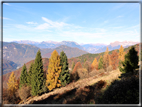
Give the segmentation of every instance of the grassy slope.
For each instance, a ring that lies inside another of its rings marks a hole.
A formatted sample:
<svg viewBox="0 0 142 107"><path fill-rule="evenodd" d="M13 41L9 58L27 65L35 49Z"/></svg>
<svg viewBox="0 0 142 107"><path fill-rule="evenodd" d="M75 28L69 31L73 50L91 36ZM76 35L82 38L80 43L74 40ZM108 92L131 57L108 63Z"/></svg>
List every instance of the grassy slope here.
<svg viewBox="0 0 142 107"><path fill-rule="evenodd" d="M113 71L105 73L102 74L102 73L92 77L83 79L81 80L79 80L76 82L71 83L65 87L55 89L51 92L44 94L38 97L39 96L37 96L33 98L32 98L25 103L23 104L29 104L35 102L33 103L38 103L36 102L41 103L39 102L46 100L50 100L47 98L50 98L52 96L58 97L56 96L61 95L67 92L72 92L73 90L83 88L83 87L92 85L101 80L105 80L107 83L108 86L112 80L113 82L113 80L118 78L118 77L121 73L118 69ZM54 104L56 101L55 102L53 98L52 101Z"/></svg>

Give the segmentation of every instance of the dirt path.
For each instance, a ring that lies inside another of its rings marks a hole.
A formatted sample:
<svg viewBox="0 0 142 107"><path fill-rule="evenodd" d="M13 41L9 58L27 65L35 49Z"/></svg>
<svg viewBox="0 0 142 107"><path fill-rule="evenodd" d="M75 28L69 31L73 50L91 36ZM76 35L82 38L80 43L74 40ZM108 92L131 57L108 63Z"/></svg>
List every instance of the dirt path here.
<svg viewBox="0 0 142 107"><path fill-rule="evenodd" d="M76 82L71 83L65 87L59 88L56 89L51 92L44 94L40 96L35 96L37 97L32 98L23 104L30 104L34 101L40 101L47 98L51 95L60 94L65 92L63 91L65 91L69 90L67 91L77 88L79 88L94 84L95 83L101 80L104 80L108 82L108 83L115 79L119 78L118 77L121 73L118 69L110 72L107 72L103 73L103 76L102 73L92 77L83 79L81 80L79 80Z"/></svg>

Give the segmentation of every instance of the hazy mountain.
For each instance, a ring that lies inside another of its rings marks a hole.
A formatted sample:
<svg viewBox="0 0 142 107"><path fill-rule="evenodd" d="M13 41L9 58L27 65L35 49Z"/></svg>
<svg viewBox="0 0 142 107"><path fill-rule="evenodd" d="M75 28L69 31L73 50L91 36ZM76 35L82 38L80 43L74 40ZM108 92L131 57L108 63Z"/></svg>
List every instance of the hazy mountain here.
<svg viewBox="0 0 142 107"><path fill-rule="evenodd" d="M80 48L78 49L84 50L84 48L77 43L72 41L63 41L61 42L49 41L38 42L30 41L26 40L28 41L24 40L26 41L12 41L14 42L24 44L30 44L36 46L40 48L54 48L58 47L62 45L67 45L65 46Z"/></svg>
<svg viewBox="0 0 142 107"><path fill-rule="evenodd" d="M12 71L16 70L18 66L18 64L14 63L14 62L9 60L3 59L3 74L5 74ZM1 69L1 64L0 67Z"/></svg>
<svg viewBox="0 0 142 107"><path fill-rule="evenodd" d="M48 59L50 57L52 52L55 50L58 52L59 55L62 50L66 53L66 54L68 58L75 57L88 53L88 52L81 50L77 48L70 47L65 45L62 45L56 48L52 49L52 51L50 51L50 52L43 55L43 57L47 57Z"/></svg>
<svg viewBox="0 0 142 107"><path fill-rule="evenodd" d="M67 57L71 58L72 57L76 57L86 53L88 52L84 51L83 51L77 48L67 47L69 46L63 45L62 45L54 49L51 49L47 48L41 49L37 47L32 45L26 44L20 44L12 42L11 43L3 42L3 57L4 59L12 61L20 66L29 61L35 59L37 51L40 49L41 51L41 53L42 57L47 58L49 58L50 57L52 52L56 49L58 51L59 55L62 50L66 53Z"/></svg>
<svg viewBox="0 0 142 107"><path fill-rule="evenodd" d="M25 63L35 58L36 54L39 49L38 47L32 45L24 44L20 44L12 42L11 43L3 42L3 58L7 60L14 61L12 62L16 63L20 65L24 65L22 64ZM45 54L44 52L48 52L47 50L49 49L46 49L46 51L45 50L41 53L44 54Z"/></svg>
<svg viewBox="0 0 142 107"><path fill-rule="evenodd" d="M87 52L91 53L95 53L97 50L106 46L108 45L104 44L83 44L80 46L83 46Z"/></svg>
<svg viewBox="0 0 142 107"><path fill-rule="evenodd" d="M95 53L105 52L107 47L109 48L109 51L117 49L119 49L121 45L125 48L126 48L133 45L140 43L138 42L128 41L118 42L120 41L117 41L113 42L108 45L98 49L98 50L95 51Z"/></svg>
<svg viewBox="0 0 142 107"><path fill-rule="evenodd" d="M107 46L111 49L110 50L118 49L120 46L121 45L124 47L126 47L137 44L138 42L129 41L125 41L121 42L117 41L113 42L108 45L100 43L92 44L79 44L75 42L71 41L64 41L60 42L50 41L37 42L25 40L21 41L13 41L17 43L30 44L36 46L39 48L49 48L53 49L58 47L62 45L65 45L71 47L75 47L84 51L86 51L90 53L98 53L103 52L105 51Z"/></svg>

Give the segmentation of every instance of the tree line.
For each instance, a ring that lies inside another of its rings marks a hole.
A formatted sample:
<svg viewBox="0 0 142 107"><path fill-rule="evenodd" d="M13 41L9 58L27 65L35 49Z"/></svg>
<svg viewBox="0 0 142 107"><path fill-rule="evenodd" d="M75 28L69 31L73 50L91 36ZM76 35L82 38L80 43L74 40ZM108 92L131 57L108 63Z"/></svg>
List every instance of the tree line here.
<svg viewBox="0 0 142 107"><path fill-rule="evenodd" d="M60 54L60 56L56 50L53 51L49 60L48 70L47 71L46 76L44 76L43 66L41 54L40 49L37 53L34 63L31 64L28 72L26 66L26 65L23 66L20 77L19 86L18 84L14 74L14 72L12 72L10 76L7 84L8 86L8 90L12 96L16 91L18 88L19 90L19 95L22 94L21 97L26 96L25 98L26 98L31 94L32 96L41 95L41 94L46 92L51 91L56 88L59 87L65 86L71 82L71 80L75 80L75 81L79 79L78 75L76 72L77 69L82 67L81 63L73 63L72 68L72 73L69 73L68 64L68 59L63 50ZM106 72L108 66L111 65L113 69L114 70L119 67L120 71L124 73L129 72L133 72L137 67L138 69L138 59L137 52L134 47L131 47L131 48L127 54L124 52L124 48L121 46L119 50L119 54L115 49L110 56L108 53L109 53L109 49L107 48L103 56L100 56L99 61L99 63L96 58L95 58L91 65L91 69L104 69ZM90 68L88 67L86 63L83 65L87 68L88 72ZM23 95L21 91L22 90L26 92ZM28 93L29 93L29 95L25 95ZM85 72L84 75L86 76ZM85 60L84 60L85 62L87 61Z"/></svg>

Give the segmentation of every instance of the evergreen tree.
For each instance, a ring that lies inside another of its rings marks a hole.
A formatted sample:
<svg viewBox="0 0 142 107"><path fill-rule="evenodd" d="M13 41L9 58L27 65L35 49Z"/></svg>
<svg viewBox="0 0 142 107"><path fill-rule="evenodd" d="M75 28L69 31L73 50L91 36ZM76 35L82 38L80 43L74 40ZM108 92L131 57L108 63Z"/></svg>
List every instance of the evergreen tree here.
<svg viewBox="0 0 142 107"><path fill-rule="evenodd" d="M68 68L68 60L66 55L63 50L60 54L60 64L62 68L61 69L60 77L59 78L61 82L61 85L64 86L68 84L69 82L70 84L70 74Z"/></svg>
<svg viewBox="0 0 142 107"><path fill-rule="evenodd" d="M58 54L58 53L55 49L52 53L50 58L49 58L48 73L46 76L46 85L49 90L50 91L57 87L60 87L61 85L61 80L60 82L59 77L61 72L60 57Z"/></svg>
<svg viewBox="0 0 142 107"><path fill-rule="evenodd" d="M10 93L10 95L13 95L15 93L18 88L18 86L17 81L15 77L14 72L12 72L9 78L7 85L8 85L8 89Z"/></svg>
<svg viewBox="0 0 142 107"><path fill-rule="evenodd" d="M99 61L98 69L102 69L103 67L103 57L101 55Z"/></svg>
<svg viewBox="0 0 142 107"><path fill-rule="evenodd" d="M43 66L41 54L40 50L38 50L35 60L33 72L31 78L32 82L31 80L32 94L34 96L42 93L41 90L42 92L44 77Z"/></svg>
<svg viewBox="0 0 142 107"><path fill-rule="evenodd" d="M20 81L20 89L23 85L27 84L27 69L25 63L24 65L21 72Z"/></svg>
<svg viewBox="0 0 142 107"><path fill-rule="evenodd" d="M131 72L133 73L135 69L139 68L138 63L138 59L137 52L133 46L132 46L128 53L125 55L125 59L122 63L122 67L120 66L119 68L122 73L126 73Z"/></svg>
<svg viewBox="0 0 142 107"><path fill-rule="evenodd" d="M31 86L31 81L32 73L34 69L33 66L34 68L34 64L32 63L29 70L27 78L27 85L30 86Z"/></svg>

